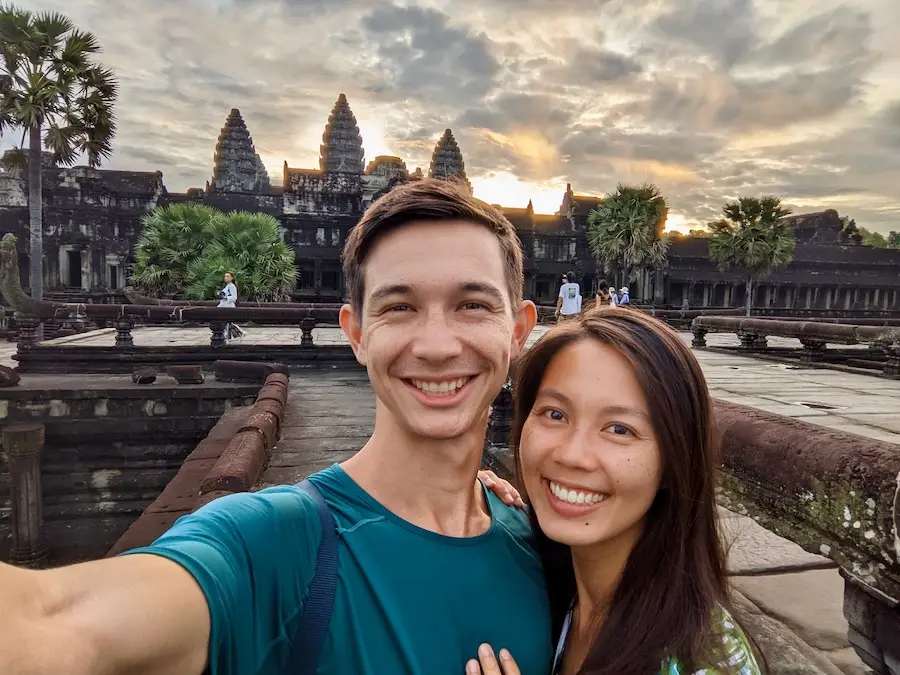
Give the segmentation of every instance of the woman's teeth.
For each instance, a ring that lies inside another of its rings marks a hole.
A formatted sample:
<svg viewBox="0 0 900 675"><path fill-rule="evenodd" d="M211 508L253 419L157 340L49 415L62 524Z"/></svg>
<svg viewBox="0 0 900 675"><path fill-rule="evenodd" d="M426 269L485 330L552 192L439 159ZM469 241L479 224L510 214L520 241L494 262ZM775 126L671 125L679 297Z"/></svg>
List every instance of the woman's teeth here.
<svg viewBox="0 0 900 675"><path fill-rule="evenodd" d="M412 379L411 383L419 390L430 395L451 395L464 386L471 378L469 377L464 377L454 380L437 382Z"/></svg>
<svg viewBox="0 0 900 675"><path fill-rule="evenodd" d="M598 503L607 499L608 495L599 493L568 489L552 481L549 481L550 489L552 493L558 500L573 504L591 504Z"/></svg>

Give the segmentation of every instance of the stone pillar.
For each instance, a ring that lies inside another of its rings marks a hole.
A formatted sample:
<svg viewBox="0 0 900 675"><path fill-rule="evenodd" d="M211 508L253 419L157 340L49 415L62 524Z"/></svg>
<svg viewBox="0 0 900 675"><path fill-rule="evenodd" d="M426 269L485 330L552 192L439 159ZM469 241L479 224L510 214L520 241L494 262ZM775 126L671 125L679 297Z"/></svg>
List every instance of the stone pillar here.
<svg viewBox="0 0 900 675"><path fill-rule="evenodd" d="M130 348L134 346L132 334L131 332L134 326L134 321L130 317L124 316L120 316L115 319L114 324L116 332L115 341L115 346L119 348Z"/></svg>
<svg viewBox="0 0 900 675"><path fill-rule="evenodd" d="M312 335L312 331L315 327L316 323L315 319L311 317L308 317L301 320L300 324L301 332L301 340L300 347L314 347L314 340Z"/></svg>
<svg viewBox="0 0 900 675"><path fill-rule="evenodd" d="M18 333L17 350L27 350L39 343L43 337L42 332L42 324L41 320L33 317L23 316L17 313L15 314L16 326Z"/></svg>
<svg viewBox="0 0 900 675"><path fill-rule="evenodd" d="M12 544L10 558L11 563L27 567L41 567L47 562L47 550L43 535L41 476L40 456L44 445L44 426L37 423L25 423L7 427L0 432L0 442L6 455L10 475L11 495Z"/></svg>

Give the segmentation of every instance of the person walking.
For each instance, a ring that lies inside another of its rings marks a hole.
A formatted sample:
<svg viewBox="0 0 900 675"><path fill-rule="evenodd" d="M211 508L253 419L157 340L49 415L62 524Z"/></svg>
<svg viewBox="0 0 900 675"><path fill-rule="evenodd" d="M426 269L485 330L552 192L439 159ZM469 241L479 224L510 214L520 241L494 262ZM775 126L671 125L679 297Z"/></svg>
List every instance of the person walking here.
<svg viewBox="0 0 900 675"><path fill-rule="evenodd" d="M617 301L615 291L610 288L606 280L601 279L598 283L597 288L598 288L595 300L595 307L610 306L616 307Z"/></svg>
<svg viewBox="0 0 900 675"><path fill-rule="evenodd" d="M630 302L629 288L627 286L623 286L620 290L620 294L617 305L620 306L629 306Z"/></svg>
<svg viewBox="0 0 900 675"><path fill-rule="evenodd" d="M217 307L221 308L225 307L234 308L236 305L238 294L236 285L234 282L234 274L229 271L224 273L224 281L225 285L218 293L220 300ZM231 322L227 322L225 328L224 334L226 343L233 338L238 338L243 337L244 333L243 329Z"/></svg>
<svg viewBox="0 0 900 675"><path fill-rule="evenodd" d="M558 321L566 320L577 316L581 310L580 301L581 297L580 290L580 285L575 281L576 277L575 272L568 272L563 278L563 282L559 292L555 314Z"/></svg>

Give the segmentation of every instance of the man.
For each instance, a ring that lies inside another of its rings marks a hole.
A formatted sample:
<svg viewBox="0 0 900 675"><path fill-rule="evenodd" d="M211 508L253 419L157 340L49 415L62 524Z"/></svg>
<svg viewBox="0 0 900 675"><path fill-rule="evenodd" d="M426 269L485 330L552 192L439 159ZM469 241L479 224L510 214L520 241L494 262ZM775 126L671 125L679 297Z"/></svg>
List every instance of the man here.
<svg viewBox="0 0 900 675"><path fill-rule="evenodd" d="M402 674L461 673L482 642L515 653L523 675L545 675L551 658L549 614L541 570L523 512L505 506L476 482L489 408L537 320L534 304L522 300L522 253L514 228L500 213L447 182L424 180L399 187L373 204L347 239L343 263L351 302L340 310L340 324L368 374L377 399L374 435L354 457L311 477L335 518L338 536L338 574L333 613L318 664L318 674ZM207 667L212 675L281 675L286 666L314 572L322 530L313 497L294 485L224 497L183 518L151 546L117 557L38 573L0 565L0 674L37 675L200 675Z"/></svg>
<svg viewBox="0 0 900 675"><path fill-rule="evenodd" d="M559 292L555 314L558 320L565 320L577 316L580 312L580 288L579 284L575 282L576 277L574 272L568 272L565 276Z"/></svg>

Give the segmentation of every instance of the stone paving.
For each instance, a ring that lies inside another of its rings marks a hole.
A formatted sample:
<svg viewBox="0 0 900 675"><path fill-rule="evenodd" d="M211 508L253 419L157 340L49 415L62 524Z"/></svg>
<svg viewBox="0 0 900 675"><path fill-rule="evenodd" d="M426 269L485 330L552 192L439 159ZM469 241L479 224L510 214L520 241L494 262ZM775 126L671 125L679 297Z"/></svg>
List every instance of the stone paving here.
<svg viewBox="0 0 900 675"><path fill-rule="evenodd" d="M846 640L847 626L842 614L843 583L834 564L766 530L751 519L722 509L724 534L729 548L729 565L741 620L747 624L768 656L772 675L799 673L818 675L867 673ZM823 369L815 369L698 349L696 353L714 398L757 408L832 428L898 444L900 454L900 381ZM309 372L293 373L283 436L262 481L266 484L296 482L311 473L348 457L360 447L370 432L374 417L374 400L364 372ZM135 345L177 345L208 344L210 333L206 327L156 328L137 328L133 332ZM299 328L248 327L243 343L300 343ZM115 331L108 329L51 341L57 344L112 345ZM315 328L314 341L327 344L347 343L339 328ZM710 346L737 345L734 335L711 334L706 337ZM15 345L0 344L0 362L11 366ZM547 330L538 326L530 338L530 344ZM773 347L779 339L769 338ZM690 342L690 333L681 334Z"/></svg>

